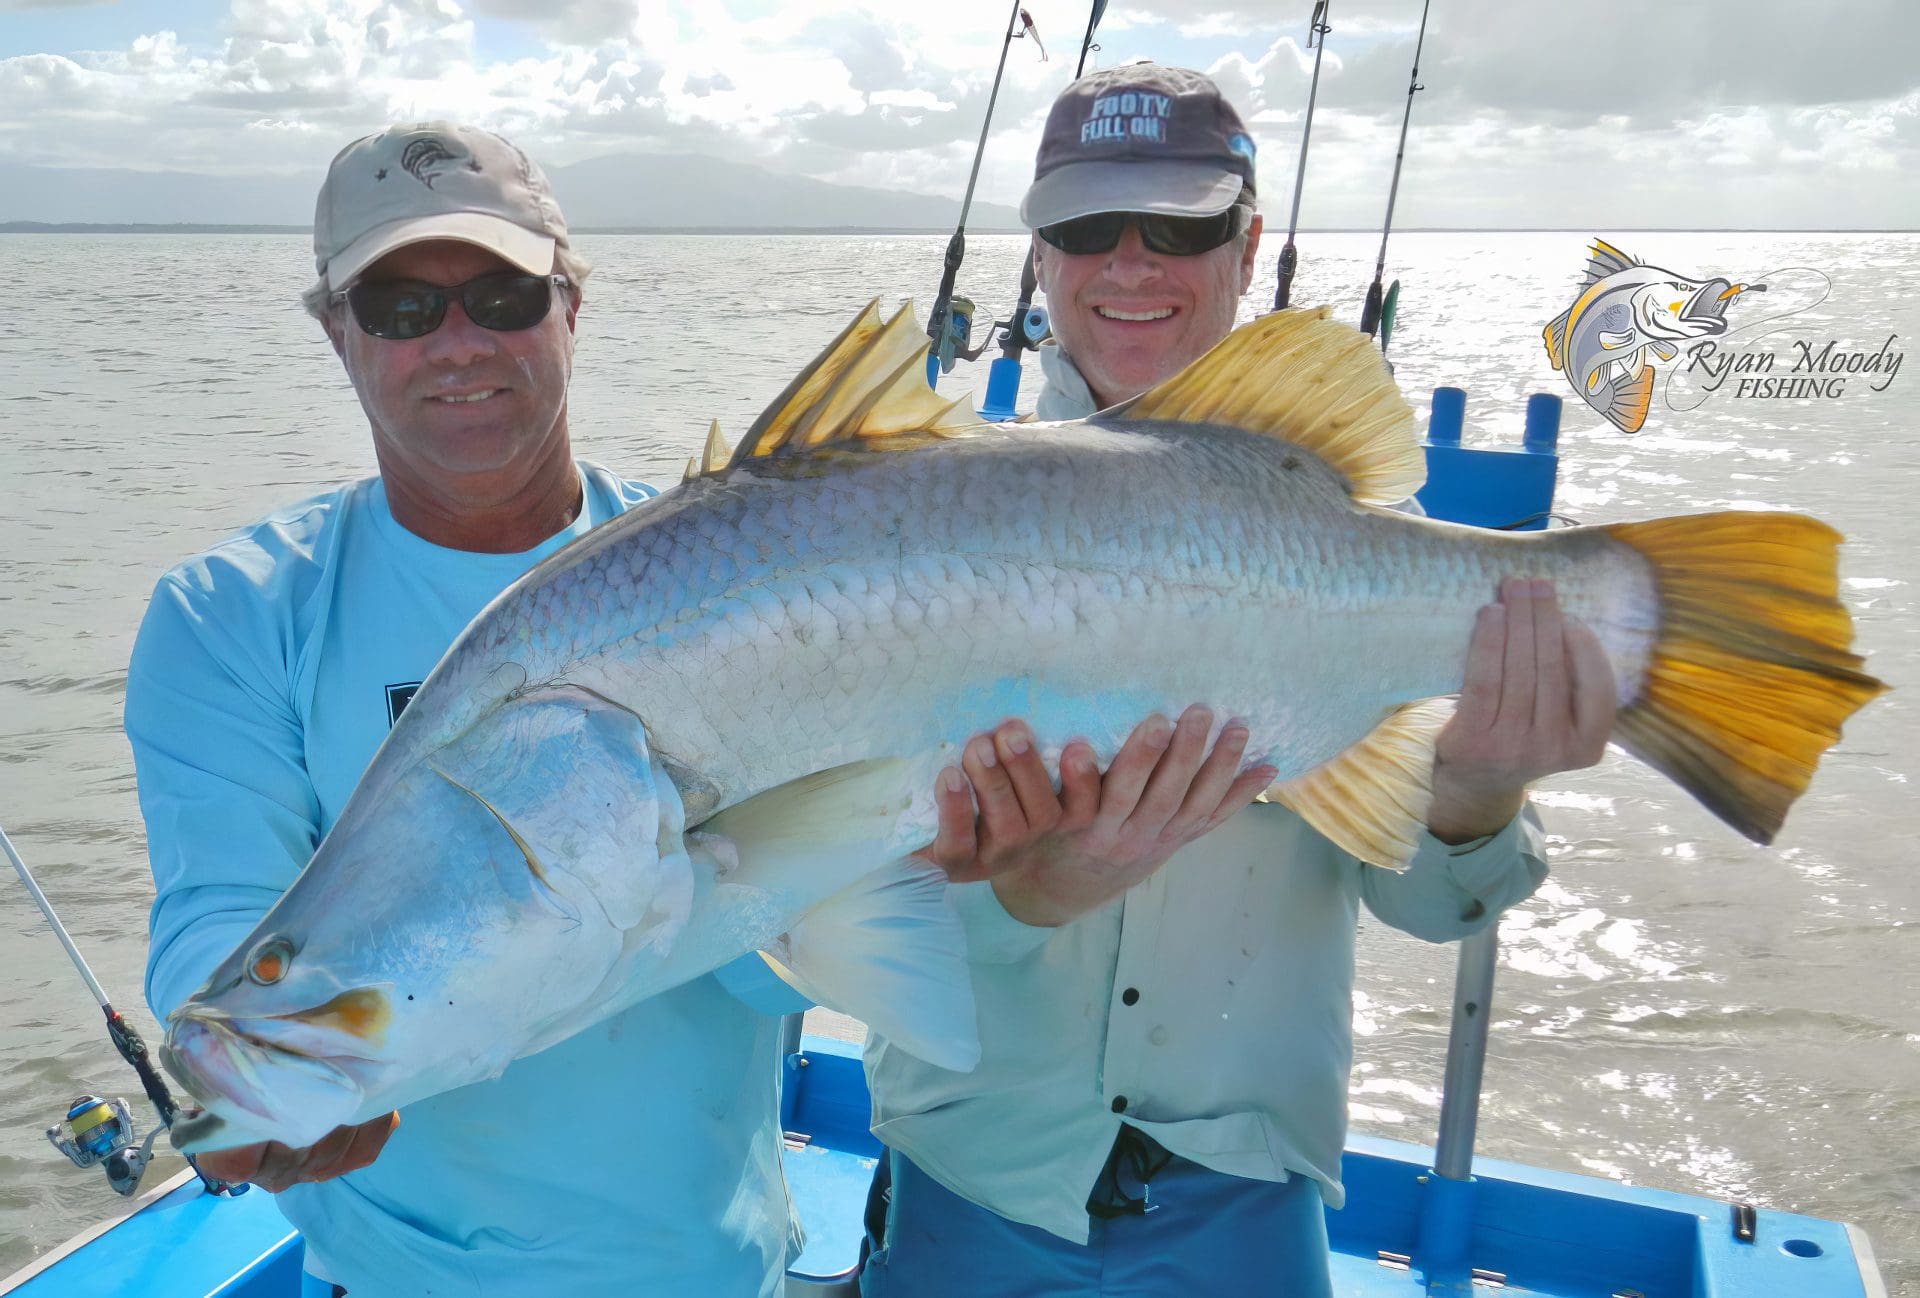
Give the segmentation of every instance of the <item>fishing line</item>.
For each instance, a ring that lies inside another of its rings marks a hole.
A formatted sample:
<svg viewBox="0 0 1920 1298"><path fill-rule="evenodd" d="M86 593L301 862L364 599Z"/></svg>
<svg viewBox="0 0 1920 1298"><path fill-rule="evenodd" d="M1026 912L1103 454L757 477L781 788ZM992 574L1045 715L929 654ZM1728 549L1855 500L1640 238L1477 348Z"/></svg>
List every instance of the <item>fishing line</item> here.
<svg viewBox="0 0 1920 1298"><path fill-rule="evenodd" d="M1777 298L1781 290L1777 281L1790 274L1803 273L1817 277L1821 283L1819 295L1810 302L1747 322L1718 337L1718 342L1748 347L1786 328L1783 322L1820 306L1832 295L1832 278L1817 268L1789 265L1767 274L1764 282L1746 288L1747 292L1770 292L1770 298ZM1711 400L1715 392L1698 387L1699 380L1691 376L1691 366L1676 366L1669 370L1662 386L1662 400L1668 409L1677 413L1690 413ZM1679 384L1683 396L1692 391L1700 398L1687 406L1678 405L1674 399L1675 386ZM1757 333L1748 333L1763 325L1775 325Z"/></svg>

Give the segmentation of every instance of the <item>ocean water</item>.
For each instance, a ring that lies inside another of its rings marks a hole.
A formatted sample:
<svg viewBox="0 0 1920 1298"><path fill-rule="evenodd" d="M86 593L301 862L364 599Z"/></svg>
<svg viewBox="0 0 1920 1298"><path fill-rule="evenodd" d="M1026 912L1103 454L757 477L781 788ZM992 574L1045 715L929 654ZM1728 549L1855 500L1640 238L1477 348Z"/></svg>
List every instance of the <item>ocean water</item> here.
<svg viewBox="0 0 1920 1298"><path fill-rule="evenodd" d="M1585 258L1585 234L1396 234L1389 269L1404 282L1392 357L1416 407L1441 383L1468 389L1469 441L1517 443L1523 397L1534 390L1567 395L1559 510L1586 523L1737 506L1807 510L1844 530L1843 583L1871 669L1897 688L1854 720L1772 849L1748 845L1659 776L1621 756L1540 789L1556 855L1548 885L1506 918L1479 1150L1488 1155L1851 1220L1872 1234L1893 1293L1920 1294L1920 896L1913 787L1920 652L1912 497L1920 488L1920 372L1845 375L1841 394L1767 400L1706 389L1702 370L1661 382L1645 429L1621 434L1584 407L1546 363L1540 329L1572 300ZM140 994L150 888L128 750L118 728L126 657L148 592L162 568L272 507L372 470L366 426L335 358L296 300L311 267L299 236L0 236L0 813L115 1001L157 1039ZM570 417L578 451L631 474L673 481L714 417L735 436L866 298L932 297L945 237L585 237L597 263L583 313ZM78 978L10 872L0 872L0 1277L118 1207L97 1173L70 1168L39 1134L83 1090L138 1096ZM1786 376L1803 342L1892 355L1920 331L1920 236L1666 233L1620 237L1626 251L1685 274L1768 284L1729 313ZM1428 1142L1438 1109L1453 954L1367 923L1361 950L1353 1122L1365 1131ZM1378 245L1369 235L1304 236L1295 304L1329 301L1353 319ZM974 236L960 283L987 307L1007 308L1022 246L1014 237ZM1247 311L1270 300L1277 238L1267 248ZM984 388L985 362L943 378L942 389Z"/></svg>

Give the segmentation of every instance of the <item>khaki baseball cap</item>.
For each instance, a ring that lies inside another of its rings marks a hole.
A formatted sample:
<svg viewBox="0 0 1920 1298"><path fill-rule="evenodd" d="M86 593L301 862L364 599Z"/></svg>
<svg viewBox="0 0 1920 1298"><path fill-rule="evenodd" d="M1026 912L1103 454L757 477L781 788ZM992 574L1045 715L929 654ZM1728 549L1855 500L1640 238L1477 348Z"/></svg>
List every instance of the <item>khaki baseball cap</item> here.
<svg viewBox="0 0 1920 1298"><path fill-rule="evenodd" d="M430 240L454 240L478 245L533 275L553 272L556 247L568 246L566 222L540 168L512 143L487 130L441 121L394 126L352 142L334 158L318 196L314 227L315 267L330 289L341 290L377 259L403 246Z"/></svg>
<svg viewBox="0 0 1920 1298"><path fill-rule="evenodd" d="M1128 212L1205 216L1223 213L1255 179L1255 145L1237 113L1211 78L1192 70L1139 63L1094 72L1072 83L1052 105L1036 159L1035 177L1021 204L1021 219L1034 229L1097 213Z"/></svg>

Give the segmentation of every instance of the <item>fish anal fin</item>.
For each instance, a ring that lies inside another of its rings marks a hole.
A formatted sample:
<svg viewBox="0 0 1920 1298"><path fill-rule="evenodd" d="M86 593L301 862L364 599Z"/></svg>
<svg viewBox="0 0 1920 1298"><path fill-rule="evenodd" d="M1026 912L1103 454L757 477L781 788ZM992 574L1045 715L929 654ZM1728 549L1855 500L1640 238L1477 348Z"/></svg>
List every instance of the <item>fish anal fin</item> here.
<svg viewBox="0 0 1920 1298"><path fill-rule="evenodd" d="M1888 687L1862 670L1864 663L1852 650L1852 619L1838 599L1837 551L1841 536L1819 520L1787 512L1728 512L1606 526L1607 534L1637 551L1651 567L1658 590L1660 623L1643 689L1619 714L1613 738L1630 752L1674 779L1735 830L1760 843L1772 842L1793 802L1807 788L1822 753L1839 739L1844 721Z"/></svg>
<svg viewBox="0 0 1920 1298"><path fill-rule="evenodd" d="M1101 422L1154 421L1220 425L1277 438L1319 457L1347 478L1356 502L1388 506L1414 494L1425 480L1425 461L1413 415L1372 341L1353 327L1332 320L1330 307L1275 311L1242 326L1174 377L1100 415Z"/></svg>
<svg viewBox="0 0 1920 1298"><path fill-rule="evenodd" d="M927 384L923 373L928 342L908 304L882 325L876 299L831 343L757 419L730 458L729 465L769 456L801 454L831 445L884 451L925 444L928 437L952 436L983 425L965 408L968 402L942 399Z"/></svg>
<svg viewBox="0 0 1920 1298"><path fill-rule="evenodd" d="M1434 754L1438 736L1454 712L1452 699L1428 699L1396 708L1368 735L1326 763L1268 790L1269 798L1290 808L1337 846L1362 861L1401 870L1411 862L1431 803Z"/></svg>
<svg viewBox="0 0 1920 1298"><path fill-rule="evenodd" d="M1606 417L1624 432L1633 433L1643 426L1650 405L1654 371L1650 365L1644 365L1631 379L1614 387L1608 407L1605 412Z"/></svg>

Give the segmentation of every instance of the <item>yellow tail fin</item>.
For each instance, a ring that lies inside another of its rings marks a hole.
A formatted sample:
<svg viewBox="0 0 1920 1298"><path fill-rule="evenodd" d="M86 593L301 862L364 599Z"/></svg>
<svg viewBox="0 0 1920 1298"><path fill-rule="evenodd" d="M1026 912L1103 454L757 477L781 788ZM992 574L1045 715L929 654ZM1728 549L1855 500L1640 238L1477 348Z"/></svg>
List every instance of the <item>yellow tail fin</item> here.
<svg viewBox="0 0 1920 1298"><path fill-rule="evenodd" d="M1729 824L1756 842L1771 843L1793 801L1806 789L1821 754L1839 739L1844 721L1887 687L1861 670L1863 659L1851 652L1852 622L1838 599L1837 554L1840 534L1814 518L1784 513L1731 512L1607 526L1603 530L1647 558L1654 570L1661 606L1660 628L1644 690L1618 717L1614 739L1679 783Z"/></svg>

